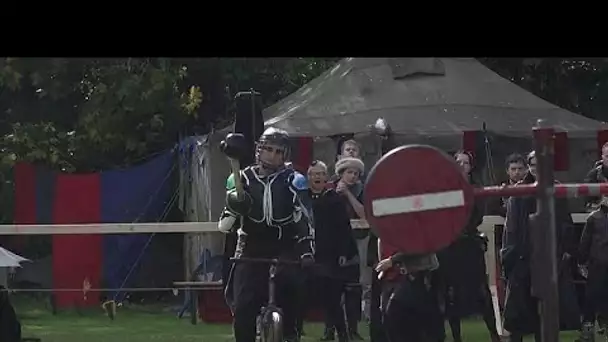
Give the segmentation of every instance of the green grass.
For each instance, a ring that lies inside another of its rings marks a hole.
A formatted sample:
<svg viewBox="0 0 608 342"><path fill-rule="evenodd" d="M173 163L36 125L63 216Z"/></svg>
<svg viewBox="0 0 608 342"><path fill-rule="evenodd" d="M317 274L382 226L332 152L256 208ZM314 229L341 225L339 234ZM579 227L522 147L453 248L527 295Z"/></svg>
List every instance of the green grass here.
<svg viewBox="0 0 608 342"><path fill-rule="evenodd" d="M232 341L231 325L199 323L195 326L191 324L188 316L178 320L173 313L155 306L119 308L116 319L112 321L107 318L100 309L77 312L72 310L60 312L56 315L52 315L50 311L41 304L24 303L20 301L14 304L21 321L24 337L39 337L44 342L169 342L177 341L184 342L217 342ZM488 334L482 322L475 320L463 322L463 336L465 341L472 342L489 342ZM322 334L322 325L317 323L308 323L305 327L305 342L318 341ZM576 332L562 333L562 341L572 341L577 337ZM366 326L362 322L360 331L363 336L368 336Z"/></svg>

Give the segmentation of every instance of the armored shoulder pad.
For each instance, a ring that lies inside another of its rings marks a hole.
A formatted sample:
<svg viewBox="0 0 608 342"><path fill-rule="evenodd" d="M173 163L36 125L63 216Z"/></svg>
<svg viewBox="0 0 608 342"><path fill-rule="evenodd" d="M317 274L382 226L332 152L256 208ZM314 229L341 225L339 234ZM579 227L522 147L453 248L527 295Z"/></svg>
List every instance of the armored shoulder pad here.
<svg viewBox="0 0 608 342"><path fill-rule="evenodd" d="M226 182L226 190L231 190L235 188L234 174L233 176L232 172L227 179Z"/></svg>
<svg viewBox="0 0 608 342"><path fill-rule="evenodd" d="M295 170L291 177L291 185L297 190L304 190L308 189L307 177L296 171Z"/></svg>

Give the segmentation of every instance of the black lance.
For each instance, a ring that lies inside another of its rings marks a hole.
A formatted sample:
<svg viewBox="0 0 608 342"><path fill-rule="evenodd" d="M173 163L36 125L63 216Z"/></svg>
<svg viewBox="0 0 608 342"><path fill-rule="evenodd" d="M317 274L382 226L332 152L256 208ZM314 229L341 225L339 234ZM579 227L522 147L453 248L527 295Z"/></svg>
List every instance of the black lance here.
<svg viewBox="0 0 608 342"><path fill-rule="evenodd" d="M253 89L248 90L250 91L238 92L234 97L236 108L233 132L227 135L226 139L221 144L221 149L227 156L229 160L237 194L241 197L243 196L243 187L239 171L255 162L255 142L260 137L263 132L264 126L262 111L261 94ZM237 238L237 233L230 233L225 236L223 262L222 278L225 285L228 277L231 264L228 259L233 256L236 248Z"/></svg>

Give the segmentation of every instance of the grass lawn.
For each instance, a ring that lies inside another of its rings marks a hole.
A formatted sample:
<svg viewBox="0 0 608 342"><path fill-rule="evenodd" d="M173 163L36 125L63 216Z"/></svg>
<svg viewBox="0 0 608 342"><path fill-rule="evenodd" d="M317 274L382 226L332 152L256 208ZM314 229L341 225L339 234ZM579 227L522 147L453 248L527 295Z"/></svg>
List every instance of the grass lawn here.
<svg viewBox="0 0 608 342"><path fill-rule="evenodd" d="M174 341L187 342L220 342L232 340L231 325L225 325L200 323L195 326L191 325L188 316L178 320L173 313L157 307L119 308L116 320L110 321L101 310L87 310L86 312L62 311L56 315L52 315L49 310L42 305L37 305L16 301L15 308L22 324L24 337L36 337L41 338L43 342L151 342L155 341L170 342ZM471 320L463 323L463 336L466 342L485 342L489 340L485 327L481 321ZM322 333L322 324L310 323L305 326L306 335L304 341L318 341ZM570 332L562 334L562 341L573 341L578 334ZM365 324L361 324L361 332L363 336L367 336L367 330Z"/></svg>

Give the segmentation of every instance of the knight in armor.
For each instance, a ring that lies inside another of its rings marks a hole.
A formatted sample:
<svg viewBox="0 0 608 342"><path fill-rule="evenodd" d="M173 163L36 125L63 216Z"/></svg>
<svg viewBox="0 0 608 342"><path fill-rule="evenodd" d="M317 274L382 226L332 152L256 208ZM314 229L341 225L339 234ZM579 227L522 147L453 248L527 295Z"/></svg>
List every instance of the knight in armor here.
<svg viewBox="0 0 608 342"><path fill-rule="evenodd" d="M379 249L383 259L379 262L375 269L383 280L383 287L381 303L381 308L383 315L383 326L388 342L399 342L403 341L418 342L439 342L445 340L445 331L443 327L443 318L441 314L433 281L432 272L438 268L439 264L435 254L419 255L410 255L394 251L389 244L384 244L381 239Z"/></svg>
<svg viewBox="0 0 608 342"><path fill-rule="evenodd" d="M310 211L304 204L301 197L307 190L307 182L305 177L286 165L290 152L288 133L274 128L267 128L256 143L256 163L240 171L245 196L239 197L233 185L234 180L229 177L226 204L217 227L224 233L237 230L238 238L235 257L274 258L301 260L303 265L311 265L314 261L314 234ZM265 264L243 262L232 265L226 292L226 298L233 314L233 327L236 342L254 342L256 338L256 317L268 299L269 265ZM286 339L290 341L298 341L297 324L298 307L304 303L298 303L301 280L298 266L279 266L276 278L276 301L283 313L283 328Z"/></svg>

